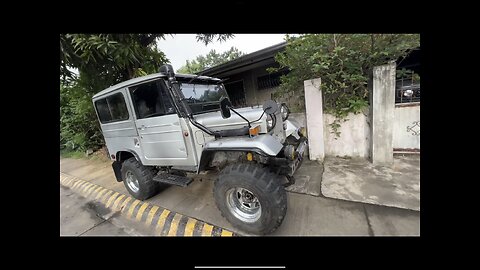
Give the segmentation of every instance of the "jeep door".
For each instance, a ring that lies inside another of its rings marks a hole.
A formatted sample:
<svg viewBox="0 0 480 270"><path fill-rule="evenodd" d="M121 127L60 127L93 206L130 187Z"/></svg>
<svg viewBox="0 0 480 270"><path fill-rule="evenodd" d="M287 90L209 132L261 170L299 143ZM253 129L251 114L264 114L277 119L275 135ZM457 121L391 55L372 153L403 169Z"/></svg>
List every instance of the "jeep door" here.
<svg viewBox="0 0 480 270"><path fill-rule="evenodd" d="M191 152L189 156L189 150L192 151L193 145L188 127L177 114L172 100L167 91L165 83L161 79L152 81L129 87L129 91L136 117L136 127L139 134L142 151L147 164L144 165L180 165L191 166L196 164L196 156Z"/></svg>

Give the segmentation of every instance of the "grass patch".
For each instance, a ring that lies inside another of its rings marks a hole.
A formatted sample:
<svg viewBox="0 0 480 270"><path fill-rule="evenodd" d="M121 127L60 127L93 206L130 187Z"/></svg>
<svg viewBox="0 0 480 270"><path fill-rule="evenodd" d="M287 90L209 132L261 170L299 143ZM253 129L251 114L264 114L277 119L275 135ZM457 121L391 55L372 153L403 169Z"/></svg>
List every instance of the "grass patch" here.
<svg viewBox="0 0 480 270"><path fill-rule="evenodd" d="M63 158L67 158L82 159L86 158L85 155L86 154L82 151L74 151L63 149L64 150L60 150L60 156Z"/></svg>
<svg viewBox="0 0 480 270"><path fill-rule="evenodd" d="M93 160L99 161L102 162L111 162L110 158L107 156L107 152L104 151L106 150L100 149L88 157L88 159Z"/></svg>
<svg viewBox="0 0 480 270"><path fill-rule="evenodd" d="M63 158L69 158L78 159L91 160L103 162L109 162L111 161L107 155L107 152L106 148L102 148L87 156L86 157L86 153L83 151L75 151L64 149L60 150L60 157Z"/></svg>

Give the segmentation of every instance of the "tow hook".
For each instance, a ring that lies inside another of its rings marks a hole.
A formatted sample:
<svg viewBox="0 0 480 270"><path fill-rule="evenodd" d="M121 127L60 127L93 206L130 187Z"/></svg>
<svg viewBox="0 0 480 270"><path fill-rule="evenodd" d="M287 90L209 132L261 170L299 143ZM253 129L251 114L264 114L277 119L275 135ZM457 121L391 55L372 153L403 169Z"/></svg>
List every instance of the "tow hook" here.
<svg viewBox="0 0 480 270"><path fill-rule="evenodd" d="M295 184L295 177L293 176L289 176L287 175L286 177L288 182L283 185L285 187L291 186L291 185Z"/></svg>

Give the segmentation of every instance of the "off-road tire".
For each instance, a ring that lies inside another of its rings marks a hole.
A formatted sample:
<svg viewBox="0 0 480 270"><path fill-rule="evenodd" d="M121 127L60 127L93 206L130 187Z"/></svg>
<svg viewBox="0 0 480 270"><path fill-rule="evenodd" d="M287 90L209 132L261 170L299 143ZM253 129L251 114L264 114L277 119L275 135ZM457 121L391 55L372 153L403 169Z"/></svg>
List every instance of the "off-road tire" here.
<svg viewBox="0 0 480 270"><path fill-rule="evenodd" d="M287 196L281 180L280 176L271 172L266 168L258 164L253 163L229 164L222 170L218 178L215 182L213 191L216 204L222 215L234 226L248 233L261 235L273 233L281 224L286 214L287 206ZM252 223L247 223L240 220L232 214L227 205L227 191L232 188L245 188L253 192L258 199L261 205L261 215L259 219Z"/></svg>
<svg viewBox="0 0 480 270"><path fill-rule="evenodd" d="M158 182L152 181L155 174L155 171L153 167L144 166L133 157L126 160L122 164L121 173L122 177L125 187L131 195L135 198L140 200L144 200L149 198L157 194L159 190L160 186ZM126 181L126 175L127 171L131 171L138 181L139 187L138 193L134 191L130 189Z"/></svg>

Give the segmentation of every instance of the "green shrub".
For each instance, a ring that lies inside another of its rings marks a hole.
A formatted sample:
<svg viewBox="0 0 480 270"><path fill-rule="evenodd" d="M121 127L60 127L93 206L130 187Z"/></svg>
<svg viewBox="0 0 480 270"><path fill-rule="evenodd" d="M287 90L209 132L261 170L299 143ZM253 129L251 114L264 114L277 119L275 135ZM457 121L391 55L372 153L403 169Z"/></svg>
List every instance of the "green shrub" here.
<svg viewBox="0 0 480 270"><path fill-rule="evenodd" d="M359 113L368 107L368 89L367 85L369 77L374 66L382 65L408 55L411 50L420 47L420 38L418 34L308 34L297 37L285 36L288 43L285 50L274 57L281 67L269 69L271 73L287 68L291 71L287 74L281 77L280 89L275 93L275 97L283 97L286 93L303 89L303 81L308 79L321 78L323 98L324 111L335 116L336 120L331 126L333 133L340 135L337 131L339 127L340 120L344 119L349 113Z"/></svg>
<svg viewBox="0 0 480 270"><path fill-rule="evenodd" d="M60 85L60 149L63 149L71 151L85 151L88 149L96 150L104 144L103 139L91 98L93 94L90 94L81 87L77 83L69 85Z"/></svg>

